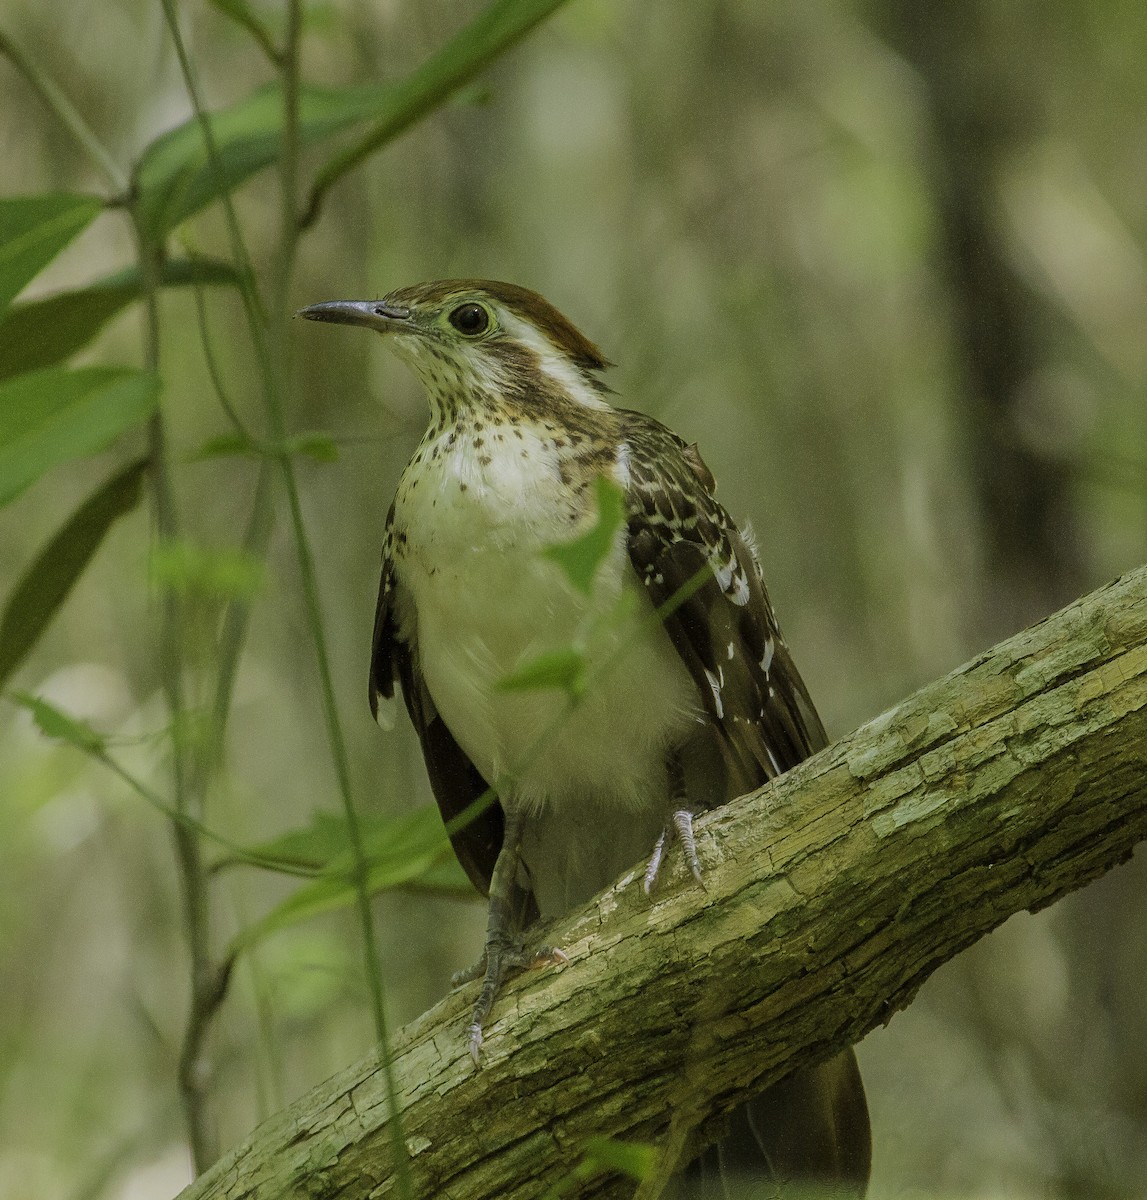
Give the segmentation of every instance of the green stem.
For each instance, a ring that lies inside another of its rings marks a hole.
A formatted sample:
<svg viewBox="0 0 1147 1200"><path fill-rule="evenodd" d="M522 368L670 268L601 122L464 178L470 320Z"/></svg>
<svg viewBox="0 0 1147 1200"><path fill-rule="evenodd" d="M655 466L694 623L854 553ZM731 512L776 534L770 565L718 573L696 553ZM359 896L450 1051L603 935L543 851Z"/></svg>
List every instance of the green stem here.
<svg viewBox="0 0 1147 1200"><path fill-rule="evenodd" d="M209 941L209 898L201 844L196 828L182 820L174 820L172 829L184 900L184 916L190 963L191 985L190 1010L178 1068L178 1085L196 1171L205 1170L216 1157L214 1139L209 1129L205 1104L207 1077L202 1061L202 1041L214 997L219 994L221 977L211 964ZM180 599L169 589L161 598L160 653L162 679L172 725L172 778L176 813L201 821L201 808L189 790L185 745L186 708L183 691L183 662L181 636L184 614ZM160 541L172 541L178 537L179 521L170 472L162 412L158 411L149 423L150 462L157 532ZM139 219L135 219L144 317L144 364L150 371L159 372L158 251L149 242Z"/></svg>
<svg viewBox="0 0 1147 1200"><path fill-rule="evenodd" d="M413 1194L390 1049L382 981L382 968L371 905L368 855L351 788L348 754L340 723L326 643L317 575L304 521L293 464L285 454L280 460L289 506L306 607L319 672L323 711L353 858L356 899L362 938L365 970L376 1038L380 1051L391 1114L391 1140L400 1196L408 1200ZM275 276L273 346L272 360L276 375L268 416L272 440L282 443L286 434L281 404L288 391L290 353L285 320L289 307L289 289L300 226L297 215L299 140L298 115L298 45L301 28L301 0L288 0L288 25L283 53L284 137L280 162L281 226Z"/></svg>
<svg viewBox="0 0 1147 1200"><path fill-rule="evenodd" d="M327 192L336 182L380 148L430 112L436 110L452 94L562 5L567 0L493 0L460 34L449 41L411 76L395 86L386 113L357 141L335 154L319 171L299 221L304 229L316 221Z"/></svg>
<svg viewBox="0 0 1147 1200"><path fill-rule="evenodd" d="M130 187L127 177L84 120L77 109L52 80L41 72L6 34L0 31L0 53L7 57L48 107L79 143L116 193L125 197Z"/></svg>
<svg viewBox="0 0 1147 1200"><path fill-rule="evenodd" d="M251 334L266 380L270 375L265 336L266 312L256 287L253 266L242 236L234 206L228 193L224 192L220 197L231 251L238 268L240 279L240 290ZM178 23L175 0L161 0L166 22L173 41L185 86L197 121L200 125L207 157L214 170L222 174L218 149L210 119L203 105L194 71Z"/></svg>

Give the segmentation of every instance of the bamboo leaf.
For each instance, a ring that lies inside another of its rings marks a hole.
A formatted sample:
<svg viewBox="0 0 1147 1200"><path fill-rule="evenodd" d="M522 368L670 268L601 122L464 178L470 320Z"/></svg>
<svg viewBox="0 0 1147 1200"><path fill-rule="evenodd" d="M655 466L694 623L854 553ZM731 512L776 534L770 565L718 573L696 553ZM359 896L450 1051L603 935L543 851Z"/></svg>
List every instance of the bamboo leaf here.
<svg viewBox="0 0 1147 1200"><path fill-rule="evenodd" d="M475 75L561 6L567 0L496 0L412 74L392 87L378 90L372 126L360 140L329 160L320 171L303 223L313 220L326 189L371 154L432 111L472 80Z"/></svg>
<svg viewBox="0 0 1147 1200"><path fill-rule="evenodd" d="M566 1L562 0L496 0L409 77L394 84L374 84L338 90L307 87L300 92L299 133L303 145L313 145L368 120L373 123L360 142L326 164L319 178L318 193L377 148L400 134L468 83L482 69ZM219 157L218 168L208 160L202 127L194 118L154 140L137 163L135 180L140 196L139 216L146 231L157 242L183 221L279 159L282 139L282 93L279 84L269 84L232 106L209 116ZM317 202L312 195L310 217Z"/></svg>
<svg viewBox="0 0 1147 1200"><path fill-rule="evenodd" d="M55 368L23 374L0 384L0 504L7 503L52 467L103 449L124 432L146 421L156 409L159 392L159 378L148 372L112 367L91 367L71 371Z"/></svg>
<svg viewBox="0 0 1147 1200"><path fill-rule="evenodd" d="M131 268L82 288L55 294L38 300L13 305L0 315L0 379L58 364L90 343L108 322L142 294L138 268ZM163 263L159 281L162 286L238 284L238 274L228 263L212 260L176 260Z"/></svg>
<svg viewBox="0 0 1147 1200"><path fill-rule="evenodd" d="M147 462L140 458L115 474L95 491L75 512L39 554L11 594L0 621L0 689L4 685L46 629L114 523L137 506L142 495L142 482Z"/></svg>
<svg viewBox="0 0 1147 1200"><path fill-rule="evenodd" d="M316 814L310 826L250 849L255 855L327 871L322 878L303 886L255 924L242 931L232 943L231 953L247 948L271 934L319 915L355 904L357 892L353 871L354 857L346 819L332 814ZM371 893L418 885L467 896L474 890L455 859L437 810L424 808L398 818L359 818L368 868L367 890Z"/></svg>
<svg viewBox="0 0 1147 1200"><path fill-rule="evenodd" d="M279 84L268 84L232 106L209 116L219 158L218 169L209 161L202 128L194 117L155 140L146 148L136 167L136 183L140 193L139 217L148 233L157 242L174 227L277 160L281 151L283 98ZM381 87L375 86L342 90L303 88L300 97L300 141L308 145L367 118L377 105Z"/></svg>
<svg viewBox="0 0 1147 1200"><path fill-rule="evenodd" d="M46 193L44 194L0 199L0 311L101 211L103 203L98 197L71 193Z"/></svg>

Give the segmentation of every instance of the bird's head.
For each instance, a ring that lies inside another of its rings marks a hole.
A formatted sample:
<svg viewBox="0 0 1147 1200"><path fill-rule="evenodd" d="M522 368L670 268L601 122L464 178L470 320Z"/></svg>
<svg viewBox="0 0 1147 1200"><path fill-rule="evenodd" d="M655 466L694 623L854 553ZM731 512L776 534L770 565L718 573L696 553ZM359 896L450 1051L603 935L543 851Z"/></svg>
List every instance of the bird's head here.
<svg viewBox="0 0 1147 1200"><path fill-rule="evenodd" d="M512 402L518 397L527 405L532 397L564 397L566 401L592 408L608 408L604 397L608 390L597 375L609 365L595 345L540 295L513 284L480 280L451 280L425 283L393 291L378 301L332 301L305 307L297 314L312 320L362 326L382 334L396 354L408 364L426 388L433 404L450 413L462 406Z"/></svg>

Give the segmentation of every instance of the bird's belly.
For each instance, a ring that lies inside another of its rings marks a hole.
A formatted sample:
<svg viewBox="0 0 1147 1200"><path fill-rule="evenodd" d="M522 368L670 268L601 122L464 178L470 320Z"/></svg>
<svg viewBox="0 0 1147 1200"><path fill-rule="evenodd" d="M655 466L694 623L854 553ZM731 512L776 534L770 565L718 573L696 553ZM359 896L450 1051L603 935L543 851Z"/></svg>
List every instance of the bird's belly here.
<svg viewBox="0 0 1147 1200"><path fill-rule="evenodd" d="M644 809L665 813L665 750L687 738L702 713L695 687L632 572L621 540L601 568L592 599L573 587L559 566L535 550L466 547L406 560L401 578L413 601L421 667L430 695L457 742L486 779L496 783L506 808L529 812L575 804L636 813ZM545 655L563 654L583 646L585 688L576 701L560 685L507 689L502 682Z"/></svg>

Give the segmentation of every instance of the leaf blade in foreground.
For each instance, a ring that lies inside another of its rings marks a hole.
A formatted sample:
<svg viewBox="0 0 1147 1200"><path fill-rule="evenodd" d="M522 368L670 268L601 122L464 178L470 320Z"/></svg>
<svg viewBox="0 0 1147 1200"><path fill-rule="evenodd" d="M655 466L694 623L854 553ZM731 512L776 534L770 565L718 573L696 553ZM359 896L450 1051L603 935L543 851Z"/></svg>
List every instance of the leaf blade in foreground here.
<svg viewBox="0 0 1147 1200"><path fill-rule="evenodd" d="M98 215L104 204L98 196L57 192L0 199L0 311L4 310L18 293L70 242Z"/></svg>
<svg viewBox="0 0 1147 1200"><path fill-rule="evenodd" d="M138 459L103 483L73 514L43 549L23 576L9 598L0 621L0 689L5 684L47 628L114 523L137 506L141 498L147 459Z"/></svg>
<svg viewBox="0 0 1147 1200"><path fill-rule="evenodd" d="M0 384L0 504L8 503L53 467L104 449L122 434L148 420L158 404L159 379L150 372L111 367L92 367L73 370L54 368L26 373Z"/></svg>

